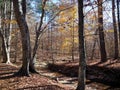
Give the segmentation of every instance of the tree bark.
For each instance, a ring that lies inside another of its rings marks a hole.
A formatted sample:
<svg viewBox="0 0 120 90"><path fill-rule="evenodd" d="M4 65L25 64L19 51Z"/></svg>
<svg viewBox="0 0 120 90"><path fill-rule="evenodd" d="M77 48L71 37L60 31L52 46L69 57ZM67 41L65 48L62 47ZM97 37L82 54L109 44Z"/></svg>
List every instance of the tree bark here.
<svg viewBox="0 0 120 90"><path fill-rule="evenodd" d="M11 41L11 37L12 25L13 24L9 23L8 28L7 32L8 30L7 35L7 54L8 58L7 62L8 64L11 63L10 60L10 49ZM8 19L11 21L13 17L13 5L12 0L9 1L10 5L10 11L9 9L10 13Z"/></svg>
<svg viewBox="0 0 120 90"><path fill-rule="evenodd" d="M38 29L36 29L36 33L35 44L33 50L32 57L30 61L30 71L34 73L38 72L35 70L35 62L36 58L35 60L37 52L37 51L39 44L39 39L42 31L41 30L43 22L44 14L45 16L45 9L46 1L48 0L43 0L42 5L42 12L41 19Z"/></svg>
<svg viewBox="0 0 120 90"><path fill-rule="evenodd" d="M114 45L115 43L114 48L114 59L117 59L119 55L118 44L118 38L117 29L116 22L115 9L115 0L112 0L112 15L113 21L114 35Z"/></svg>
<svg viewBox="0 0 120 90"><path fill-rule="evenodd" d="M85 78L86 68L85 53L84 37L84 23L83 8L83 0L78 0L78 12L79 20L78 18L79 22L79 25L78 23L79 29L78 28L79 40L79 65L78 78L78 82L77 89L75 90L85 90Z"/></svg>
<svg viewBox="0 0 120 90"><path fill-rule="evenodd" d="M103 7L102 6L103 0L98 0L98 25L99 33L100 47L101 58L101 62L103 62L107 61L107 56L105 46L104 34L103 27Z"/></svg>
<svg viewBox="0 0 120 90"><path fill-rule="evenodd" d="M11 20L12 18L12 12L11 14L12 8L12 4L11 0L9 1L5 0L1 3L4 3L2 4L1 13L1 19L2 17L1 26L2 30L0 31L2 35L1 34L2 40L2 50L3 54L2 52L3 56L3 63L11 64L9 63L11 63L10 60L10 47L11 37L11 33L12 25L9 23L4 21L7 20ZM10 8L7 7L10 6ZM11 13L8 13L9 12Z"/></svg>
<svg viewBox="0 0 120 90"><path fill-rule="evenodd" d="M29 65L31 58L31 51L30 36L28 26L26 21L25 18L24 14L21 13L19 8L19 4L18 0L13 0L14 11L16 19L18 23L20 30L22 42L22 52L23 50L22 60L23 60L21 69L19 70L17 74L20 75L25 76L29 76Z"/></svg>
<svg viewBox="0 0 120 90"><path fill-rule="evenodd" d="M119 45L120 43L120 9L118 8L120 8L119 4L120 6L119 2L120 4L119 0L117 0L117 16L118 22L118 26L119 38Z"/></svg>

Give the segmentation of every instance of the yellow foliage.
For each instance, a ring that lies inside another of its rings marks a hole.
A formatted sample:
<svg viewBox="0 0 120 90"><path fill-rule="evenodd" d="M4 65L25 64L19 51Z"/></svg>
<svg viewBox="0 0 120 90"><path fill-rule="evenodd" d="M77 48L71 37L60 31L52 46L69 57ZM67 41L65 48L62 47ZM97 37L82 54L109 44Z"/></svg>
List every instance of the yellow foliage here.
<svg viewBox="0 0 120 90"><path fill-rule="evenodd" d="M108 30L105 32L114 32L114 30L112 29Z"/></svg>
<svg viewBox="0 0 120 90"><path fill-rule="evenodd" d="M10 23L13 24L17 24L17 21L15 20L10 20Z"/></svg>
<svg viewBox="0 0 120 90"><path fill-rule="evenodd" d="M65 38L62 45L62 49L70 50L69 49L69 47L73 46L71 45L73 42L72 43L73 40L70 38ZM78 42L78 38L76 37L75 36L74 41L74 43L79 43Z"/></svg>
<svg viewBox="0 0 120 90"><path fill-rule="evenodd" d="M77 44L78 42L78 35L75 33L77 33L78 27L77 23L75 23L75 19L76 21L78 17L77 10L77 6L73 6L75 7L72 7L68 9L63 11L59 14L59 18L57 19L57 23L61 24L62 26L59 27L59 32L63 33L65 36L63 39L62 45L61 46L61 50L65 50L69 52L70 51L72 47L73 41L72 34L73 36L73 29L74 31L74 43ZM62 5L64 6L60 6L60 9L67 8L69 7L66 5ZM65 29L64 27L65 25Z"/></svg>
<svg viewBox="0 0 120 90"><path fill-rule="evenodd" d="M71 44L69 40L71 40L69 38L65 38L62 44L62 48L61 46L62 50L67 49L65 50L69 51L69 46L71 46Z"/></svg>
<svg viewBox="0 0 120 90"><path fill-rule="evenodd" d="M76 38L74 38L74 43L78 43L78 37Z"/></svg>
<svg viewBox="0 0 120 90"><path fill-rule="evenodd" d="M57 21L60 23L66 22L66 18L62 18Z"/></svg>
<svg viewBox="0 0 120 90"><path fill-rule="evenodd" d="M13 19L13 20L6 19L1 21L7 24L17 24L17 21Z"/></svg>
<svg viewBox="0 0 120 90"><path fill-rule="evenodd" d="M64 33L65 31L65 30L62 26L61 28L60 26L59 31Z"/></svg>
<svg viewBox="0 0 120 90"><path fill-rule="evenodd" d="M58 23L59 22L60 23L64 23L68 21L71 21L72 19L72 21L76 19L78 17L77 14L77 7L75 6L71 8L61 12L59 15ZM59 8L64 8L68 6L62 6Z"/></svg>

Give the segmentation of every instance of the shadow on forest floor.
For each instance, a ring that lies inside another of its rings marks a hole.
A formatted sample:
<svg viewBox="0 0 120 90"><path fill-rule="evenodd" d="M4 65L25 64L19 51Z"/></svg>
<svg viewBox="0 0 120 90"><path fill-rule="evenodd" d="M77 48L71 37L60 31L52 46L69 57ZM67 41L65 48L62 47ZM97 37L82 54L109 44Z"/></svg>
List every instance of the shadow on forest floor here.
<svg viewBox="0 0 120 90"><path fill-rule="evenodd" d="M35 74L31 74L30 77L24 77L26 76L21 77L13 75L18 71L18 68L14 66L6 64L0 64L0 90L74 90L69 88L71 87L65 87L61 84L56 83L56 81L54 80L52 80L46 77L40 76L42 75Z"/></svg>
<svg viewBox="0 0 120 90"><path fill-rule="evenodd" d="M17 72L18 69L9 65L5 64L0 64L0 80L9 79L15 77L14 73Z"/></svg>
<svg viewBox="0 0 120 90"><path fill-rule="evenodd" d="M29 90L27 89L32 90L63 90L65 89L61 89L59 86L55 85L45 85L43 86L33 86L22 88L16 89L19 90Z"/></svg>
<svg viewBox="0 0 120 90"><path fill-rule="evenodd" d="M105 66L100 66L98 65L103 63L100 62L92 65L87 65L86 70L86 76L87 80L88 80L90 81L86 83L89 84L90 84L94 82L101 83L105 85L111 86L109 88L109 89L106 90L108 90L111 88L115 87L120 88L120 68L106 67L109 65L117 63L118 62L114 62L104 65ZM77 77L78 71L78 63L71 62L73 63L69 64L71 63L67 64L68 63L64 64L48 64L48 68L52 71L58 72L70 77Z"/></svg>

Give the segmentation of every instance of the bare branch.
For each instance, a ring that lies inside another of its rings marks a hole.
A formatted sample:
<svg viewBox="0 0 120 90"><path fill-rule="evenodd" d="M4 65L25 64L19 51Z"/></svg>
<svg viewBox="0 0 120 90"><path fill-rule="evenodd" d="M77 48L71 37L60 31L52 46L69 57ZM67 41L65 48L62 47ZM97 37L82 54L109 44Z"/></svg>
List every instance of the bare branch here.
<svg viewBox="0 0 120 90"><path fill-rule="evenodd" d="M43 0L42 7L42 12L40 22L40 24L36 33L39 33L35 35L37 35L41 34L40 33L43 22L43 20L45 13L45 9L46 1L48 0Z"/></svg>

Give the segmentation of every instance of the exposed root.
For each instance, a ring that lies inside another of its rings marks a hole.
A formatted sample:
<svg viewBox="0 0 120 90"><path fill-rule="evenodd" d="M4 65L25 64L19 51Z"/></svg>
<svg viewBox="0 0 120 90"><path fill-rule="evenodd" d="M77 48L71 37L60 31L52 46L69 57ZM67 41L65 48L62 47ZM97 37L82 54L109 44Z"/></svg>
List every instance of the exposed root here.
<svg viewBox="0 0 120 90"><path fill-rule="evenodd" d="M6 64L12 65L12 63L8 61L7 60Z"/></svg>
<svg viewBox="0 0 120 90"><path fill-rule="evenodd" d="M32 73L39 74L39 73L35 68L34 66L29 66L29 71Z"/></svg>
<svg viewBox="0 0 120 90"><path fill-rule="evenodd" d="M17 72L13 74L16 76L25 76L30 77L29 72L30 71L25 70L22 68Z"/></svg>
<svg viewBox="0 0 120 90"><path fill-rule="evenodd" d="M32 73L39 74L39 72L34 69L36 68L29 68L29 71Z"/></svg>

